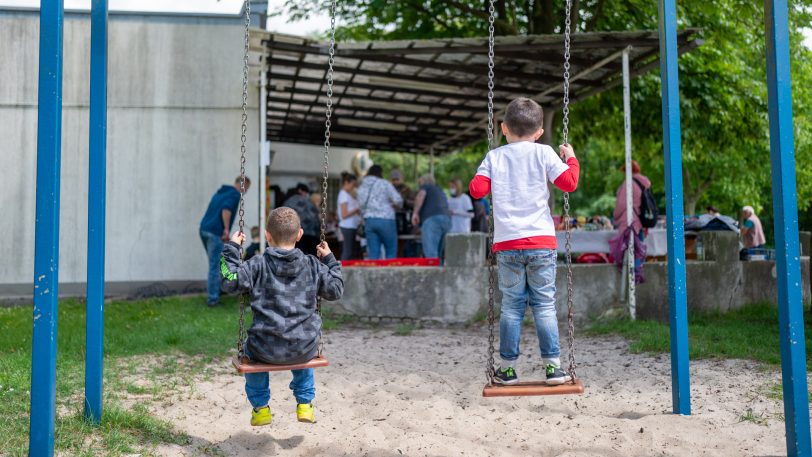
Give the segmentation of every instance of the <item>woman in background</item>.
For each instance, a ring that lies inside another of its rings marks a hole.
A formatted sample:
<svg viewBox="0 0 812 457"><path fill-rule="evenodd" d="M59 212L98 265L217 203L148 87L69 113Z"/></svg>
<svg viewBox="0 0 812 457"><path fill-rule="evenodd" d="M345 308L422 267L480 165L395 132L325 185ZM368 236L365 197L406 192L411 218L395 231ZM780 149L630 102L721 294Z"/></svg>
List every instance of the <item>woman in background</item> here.
<svg viewBox="0 0 812 457"><path fill-rule="evenodd" d="M357 178L355 175L345 172L342 175L342 187L337 199L339 226L342 237L342 251L340 260L351 260L357 258L356 240L355 240L358 229L361 223L361 211L356 198Z"/></svg>

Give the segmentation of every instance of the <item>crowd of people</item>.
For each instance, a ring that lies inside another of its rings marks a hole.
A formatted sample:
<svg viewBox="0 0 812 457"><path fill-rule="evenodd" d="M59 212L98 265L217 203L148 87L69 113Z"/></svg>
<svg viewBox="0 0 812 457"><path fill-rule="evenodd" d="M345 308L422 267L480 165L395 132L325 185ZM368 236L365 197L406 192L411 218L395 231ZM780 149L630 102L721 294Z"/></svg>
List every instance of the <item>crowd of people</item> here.
<svg viewBox="0 0 812 457"><path fill-rule="evenodd" d="M425 175L418 179L418 189L414 190L404 182L402 172L396 169L391 170L388 180L384 178L384 169L378 165L372 165L363 179L349 173L342 173L342 186L337 201L338 225L340 229L341 260L362 259L366 250L366 258L372 260L411 257L442 258L445 238L448 233L469 233L473 231L488 231L489 205L484 200L471 198L459 178L448 181L446 190L437 184L433 176Z"/></svg>
<svg viewBox="0 0 812 457"><path fill-rule="evenodd" d="M443 258L445 235L455 233L488 232L491 207L487 197L474 198L465 184L459 179L450 179L443 189L431 175L420 176L416 191L404 182L403 173L397 169L391 170L386 180L381 165L373 165L362 179L346 171L341 177L341 188L336 201L336 211L328 213L325 222L330 238L341 244L340 260L389 259L400 257ZM618 186L613 218L601 215L573 217L569 221L569 227L576 230L615 230L619 233L610 243L611 257L620 265L623 261L630 237L635 239L635 276L638 282L643 281L642 266L646 257L645 240L650 226L644 226L641 209L647 194L651 192L651 181L642 173L638 163L632 160L632 223L627 222L626 187L625 180ZM200 237L209 259L209 305L219 304L219 258L236 215L241 191L247 191L250 185L248 177L243 184L238 179L232 185L223 185L213 197L200 225ZM297 212L303 233L296 246L305 254L316 255L320 241L322 193L313 191L304 183L299 183L276 200ZM745 206L742 210L741 232L743 252L765 247L766 239L762 225L753 207ZM251 243L246 250L246 259L260 252L260 227L251 227ZM553 218L555 231L566 230L568 224L562 215ZM715 207L707 206L705 217L723 217Z"/></svg>

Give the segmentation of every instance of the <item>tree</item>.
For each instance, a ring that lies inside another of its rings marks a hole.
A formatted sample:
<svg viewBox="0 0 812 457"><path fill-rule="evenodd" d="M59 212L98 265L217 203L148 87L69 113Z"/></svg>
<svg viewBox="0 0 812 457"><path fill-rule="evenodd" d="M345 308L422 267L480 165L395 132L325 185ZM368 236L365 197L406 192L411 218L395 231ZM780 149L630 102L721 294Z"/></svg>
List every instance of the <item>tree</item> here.
<svg viewBox="0 0 812 457"><path fill-rule="evenodd" d="M679 3L680 27L701 27L706 44L680 58L681 121L683 132L683 166L686 214L696 213L703 204L713 204L729 214L736 214L742 205L751 204L763 213L771 211L766 81L764 13L760 3L747 0L685 0ZM339 3L340 37L345 40L422 39L437 37L484 36L487 32L488 2L467 0L364 0ZM595 201L613 194L623 177L620 173L608 173L622 164L623 144L622 89L616 88L575 105L572 111L572 138L583 164L582 186L573 196L573 205L582 210L590 209ZM804 45L801 30L812 24L812 0L794 1L790 17L799 208L807 210L812 202L812 54ZM654 72L632 81L634 153L662 197L664 187L659 74ZM573 27L576 32L658 29L657 3L648 0L573 0ZM548 0L499 0L494 3L498 17L495 24L497 34L506 35L561 32L564 2ZM306 16L317 9L326 10L328 3L319 0L287 1L287 7L293 15Z"/></svg>

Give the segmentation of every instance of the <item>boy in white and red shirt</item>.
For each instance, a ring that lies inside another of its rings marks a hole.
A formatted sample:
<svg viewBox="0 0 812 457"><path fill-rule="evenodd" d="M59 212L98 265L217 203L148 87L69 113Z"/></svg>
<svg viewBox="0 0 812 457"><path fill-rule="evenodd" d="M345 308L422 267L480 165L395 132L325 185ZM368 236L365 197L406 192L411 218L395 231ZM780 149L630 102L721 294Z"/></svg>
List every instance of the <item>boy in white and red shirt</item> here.
<svg viewBox="0 0 812 457"><path fill-rule="evenodd" d="M558 156L551 147L535 143L543 134L543 110L537 103L527 98L517 98L507 106L501 129L508 143L489 152L483 161L469 187L472 198L482 198L491 192L493 205L494 239L493 249L497 257L499 287L503 295L500 322L500 348L501 366L495 370L495 381L502 384L514 384L519 381L514 367L520 353L519 346L523 318L528 304L533 314L539 342L540 353L546 372L547 383L551 385L563 384L571 379L570 375L561 369L558 324L555 305L556 247L555 228L548 204L548 180L564 192L573 192L577 186L580 167L571 145L560 145Z"/></svg>

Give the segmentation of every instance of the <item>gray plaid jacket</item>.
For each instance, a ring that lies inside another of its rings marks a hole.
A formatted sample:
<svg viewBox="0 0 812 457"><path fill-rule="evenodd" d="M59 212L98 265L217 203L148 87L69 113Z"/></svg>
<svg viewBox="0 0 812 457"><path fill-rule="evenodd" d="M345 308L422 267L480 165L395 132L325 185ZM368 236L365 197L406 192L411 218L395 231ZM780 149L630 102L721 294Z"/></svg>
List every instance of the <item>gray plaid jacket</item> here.
<svg viewBox="0 0 812 457"><path fill-rule="evenodd" d="M261 362L281 364L301 363L311 359L318 353L321 318L316 311L317 296L333 301L342 297L344 286L340 264L331 253L321 261L315 257L303 254L299 249L285 250L270 247L260 256L256 256L244 262L240 259L239 245L230 242L225 245L221 259L222 290L228 293L241 292L250 293L250 302L253 313L253 323L248 331L247 348L253 358Z"/></svg>

